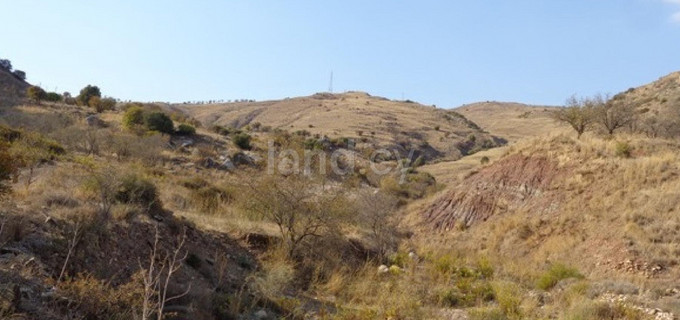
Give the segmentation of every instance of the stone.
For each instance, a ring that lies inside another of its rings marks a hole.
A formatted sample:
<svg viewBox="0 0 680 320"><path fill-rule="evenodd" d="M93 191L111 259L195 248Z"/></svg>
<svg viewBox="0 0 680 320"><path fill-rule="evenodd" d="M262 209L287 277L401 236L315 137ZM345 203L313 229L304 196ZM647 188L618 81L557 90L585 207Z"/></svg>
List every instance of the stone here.
<svg viewBox="0 0 680 320"><path fill-rule="evenodd" d="M254 315L256 319L266 319L268 315L266 311L261 309L262 310L257 311Z"/></svg>

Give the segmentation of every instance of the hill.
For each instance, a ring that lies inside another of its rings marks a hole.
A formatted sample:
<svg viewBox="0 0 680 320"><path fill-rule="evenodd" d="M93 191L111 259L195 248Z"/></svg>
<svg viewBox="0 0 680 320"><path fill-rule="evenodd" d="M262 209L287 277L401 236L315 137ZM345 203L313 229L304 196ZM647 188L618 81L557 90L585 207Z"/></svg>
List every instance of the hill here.
<svg viewBox="0 0 680 320"><path fill-rule="evenodd" d="M312 135L327 136L331 138L346 137L371 144L374 149L398 147L408 152L409 146L414 146L423 153L428 160L443 159L454 160L476 151L500 145L505 142L484 132L473 122L468 120L455 111L438 109L407 101L394 101L360 92L349 92L341 94L322 93L310 96L273 101L199 105L174 105L173 108L181 110L200 121L206 128L217 125L227 127L240 128L256 123L261 125L293 132L298 131L307 131Z"/></svg>
<svg viewBox="0 0 680 320"><path fill-rule="evenodd" d="M482 128L492 134L506 139L511 142L515 142L524 138L535 137L550 133L565 132L568 127L555 121L550 118L550 112L556 107L542 106L533 106L517 103L491 102L482 102L462 106L455 109L453 109L477 124Z"/></svg>
<svg viewBox="0 0 680 320"><path fill-rule="evenodd" d="M680 130L677 129L680 118L680 72L674 72L655 81L649 84L635 88L631 88L624 92L618 94L613 97L614 100L633 105L639 112L640 116L633 129L651 136L675 136L680 134Z"/></svg>
<svg viewBox="0 0 680 320"><path fill-rule="evenodd" d="M26 82L19 79L10 72L0 68L0 102L5 101L13 101L25 96L26 90L30 85Z"/></svg>

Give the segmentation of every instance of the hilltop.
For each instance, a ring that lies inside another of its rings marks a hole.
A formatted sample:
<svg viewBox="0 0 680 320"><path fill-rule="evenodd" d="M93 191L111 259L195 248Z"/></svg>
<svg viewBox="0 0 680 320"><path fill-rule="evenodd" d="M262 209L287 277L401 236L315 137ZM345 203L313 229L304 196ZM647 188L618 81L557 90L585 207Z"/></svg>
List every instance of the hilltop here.
<svg viewBox="0 0 680 320"><path fill-rule="evenodd" d="M474 152L504 144L504 140L495 137L485 132L474 123L455 111L439 109L409 101L395 101L361 92L348 92L339 94L321 93L310 96L273 101L199 105L180 104L171 106L195 118L208 128L216 125L235 128L241 128L254 123L264 126L293 132L300 131L308 132L312 135L325 136L332 138L346 137L361 141L369 141L374 148L387 148L398 147L408 152L409 146L413 146L422 152L428 160L455 160Z"/></svg>

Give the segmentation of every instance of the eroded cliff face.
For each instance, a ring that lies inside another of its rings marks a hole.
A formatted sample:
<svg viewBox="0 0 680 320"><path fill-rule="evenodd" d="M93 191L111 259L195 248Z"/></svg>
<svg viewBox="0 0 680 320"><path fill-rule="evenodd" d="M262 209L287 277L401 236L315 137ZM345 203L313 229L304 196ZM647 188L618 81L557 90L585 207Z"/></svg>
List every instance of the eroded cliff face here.
<svg viewBox="0 0 680 320"><path fill-rule="evenodd" d="M424 221L437 230L448 230L456 226L463 227L468 227L480 221L484 221L495 215L511 210L515 210L539 204L543 211L550 210L552 201L542 196L551 189L551 184L559 175L567 173L564 169L560 169L557 162L543 156L536 156L516 154L504 158L498 162L484 168L479 172L467 178L464 183L458 186L445 195L436 200L423 211Z"/></svg>

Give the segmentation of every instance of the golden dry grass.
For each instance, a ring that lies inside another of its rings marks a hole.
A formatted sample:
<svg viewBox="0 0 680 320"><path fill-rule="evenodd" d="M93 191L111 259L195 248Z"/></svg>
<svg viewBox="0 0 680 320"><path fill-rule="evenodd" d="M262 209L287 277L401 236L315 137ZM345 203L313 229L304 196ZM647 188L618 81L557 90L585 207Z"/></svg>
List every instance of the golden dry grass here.
<svg viewBox="0 0 680 320"><path fill-rule="evenodd" d="M488 102L467 105L453 109L476 123L485 130L492 134L506 139L511 142L515 142L522 139L543 136L549 134L561 133L568 132L568 127L551 119L550 112L556 107L532 106L516 103Z"/></svg>

